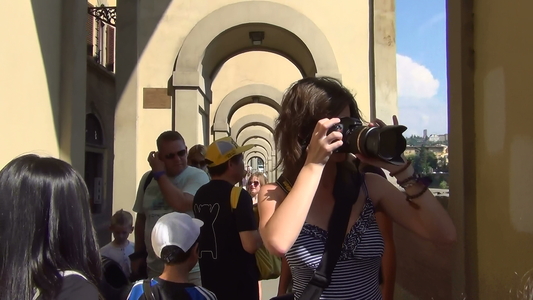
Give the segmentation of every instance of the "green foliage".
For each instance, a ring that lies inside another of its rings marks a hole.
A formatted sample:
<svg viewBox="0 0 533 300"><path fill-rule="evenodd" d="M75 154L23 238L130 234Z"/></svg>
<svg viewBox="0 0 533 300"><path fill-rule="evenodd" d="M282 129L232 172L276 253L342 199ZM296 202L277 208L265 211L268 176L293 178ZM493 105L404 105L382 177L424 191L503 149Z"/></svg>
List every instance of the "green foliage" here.
<svg viewBox="0 0 533 300"><path fill-rule="evenodd" d="M439 188L443 189L447 189L449 188L448 183L444 180L440 182L439 187Z"/></svg>
<svg viewBox="0 0 533 300"><path fill-rule="evenodd" d="M424 140L422 137L414 135L410 135L412 136L406 138L407 145L418 146L423 145L421 144L425 141Z"/></svg>
<svg viewBox="0 0 533 300"><path fill-rule="evenodd" d="M416 173L423 174L428 174L433 172L433 171L438 169L438 160L435 154L427 149L426 147L420 147L415 155L408 156L407 159L411 160L414 169Z"/></svg>
<svg viewBox="0 0 533 300"><path fill-rule="evenodd" d="M442 172L448 172L449 170L448 165L446 161L446 158L442 157L438 159L438 166L437 171Z"/></svg>

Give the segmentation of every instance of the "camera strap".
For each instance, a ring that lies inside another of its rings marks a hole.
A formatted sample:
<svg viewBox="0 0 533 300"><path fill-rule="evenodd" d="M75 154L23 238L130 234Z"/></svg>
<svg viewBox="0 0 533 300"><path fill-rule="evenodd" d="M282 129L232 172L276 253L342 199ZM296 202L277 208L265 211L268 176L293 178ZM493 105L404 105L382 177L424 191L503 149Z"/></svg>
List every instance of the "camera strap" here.
<svg viewBox="0 0 533 300"><path fill-rule="evenodd" d="M283 175L280 175L276 181L276 184L287 194L291 191L292 187L292 183L282 174Z"/></svg>
<svg viewBox="0 0 533 300"><path fill-rule="evenodd" d="M321 261L313 276L305 288L299 299L306 300L315 300L320 298L324 289L328 287L331 279L331 276L339 258L345 238L352 207L357 200L362 183L362 177L360 173L354 170L353 166L348 166L349 162L337 163L337 171L333 193L335 202L332 214L328 223L328 235ZM276 182L287 194L293 186L282 174ZM289 189L285 189L288 185Z"/></svg>

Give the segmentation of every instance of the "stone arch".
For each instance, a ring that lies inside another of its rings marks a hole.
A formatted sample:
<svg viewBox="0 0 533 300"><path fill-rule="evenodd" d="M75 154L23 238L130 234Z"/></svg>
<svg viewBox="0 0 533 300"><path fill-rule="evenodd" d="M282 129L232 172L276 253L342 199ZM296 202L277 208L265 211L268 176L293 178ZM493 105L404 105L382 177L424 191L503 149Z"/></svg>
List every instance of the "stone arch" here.
<svg viewBox="0 0 533 300"><path fill-rule="evenodd" d="M249 140L254 139L261 139L268 143L273 150L270 154L270 157L265 160L265 162L271 161L273 166L277 162L277 158L274 145L274 139L272 133L263 127L254 126L247 128L241 132L238 136L236 140L239 145L246 144Z"/></svg>
<svg viewBox="0 0 533 300"><path fill-rule="evenodd" d="M279 112L281 105L281 101L283 94L282 92L271 86L262 84L250 84L234 90L224 97L224 98L216 110L213 125L213 131L216 139L229 135L229 122L236 111L245 105L253 103L261 103L269 106ZM223 133L220 136L216 133Z"/></svg>
<svg viewBox="0 0 533 300"><path fill-rule="evenodd" d="M252 145L254 146L253 148L248 151L248 152L252 152L258 150L264 151L266 153L267 157L267 159L270 155L271 151L267 148L262 145L256 144Z"/></svg>
<svg viewBox="0 0 533 300"><path fill-rule="evenodd" d="M238 136L241 131L248 127L253 126L260 126L264 127L273 133L275 125L275 121L274 119L261 114L253 114L244 116L236 121L230 128L231 136L234 140Z"/></svg>
<svg viewBox="0 0 533 300"><path fill-rule="evenodd" d="M276 165L277 165L277 153L275 152L275 148L272 147L269 141L268 141L263 137L251 136L245 140L243 144L245 145L247 144L251 144L256 145L265 149L269 155L267 159L268 163L268 171L270 171L268 178L271 182L274 178L273 173L274 173Z"/></svg>
<svg viewBox="0 0 533 300"><path fill-rule="evenodd" d="M263 150L256 150L255 151L251 151L245 155L244 159L247 161L251 158L255 156L256 156L260 155L261 159L265 159L264 160L265 165L267 162L267 157Z"/></svg>
<svg viewBox="0 0 533 300"><path fill-rule="evenodd" d="M262 140L266 142L272 149L272 153L274 154L274 143L273 136L270 136L266 137L262 135L252 135L248 134L243 140L243 144L247 144L249 141L254 140Z"/></svg>
<svg viewBox="0 0 533 300"><path fill-rule="evenodd" d="M253 153L255 154L248 156L250 157L244 158L245 162L245 164L249 165L249 161L254 158L257 158L263 160L262 155L263 154L257 153Z"/></svg>
<svg viewBox="0 0 533 300"><path fill-rule="evenodd" d="M262 152L264 151L266 155L264 165L264 170L269 172L268 173L267 180L271 182L271 175L276 165L276 161L275 156L272 156L272 152L269 148L268 143L265 142L267 141L261 140L264 144L264 145L258 143L254 144L254 148L253 148L248 152L252 152L260 150ZM246 156L245 157L245 161L247 161Z"/></svg>
<svg viewBox="0 0 533 300"><path fill-rule="evenodd" d="M202 65L209 52L214 40L225 33L228 40L228 30L244 25L266 25L287 31L299 45L305 47L311 58L314 66L308 69L305 75L313 77L317 74L332 76L340 79L339 69L334 52L326 36L314 22L306 16L293 8L283 4L265 1L248 1L230 4L215 10L197 23L186 37L178 54L174 68L173 81L173 86L200 86L201 75L210 74L216 69L216 64L232 53L242 53L246 48L250 48L250 40L245 41L245 47L239 43L240 39L232 43L226 43L225 51L220 51L215 55L220 57L217 62L206 71ZM277 44L273 43L256 47L284 53L289 52L293 46L285 43ZM298 61L305 58L295 55L288 55L290 59ZM315 74L309 74L314 70Z"/></svg>
<svg viewBox="0 0 533 300"><path fill-rule="evenodd" d="M284 56L296 65L301 70L304 77L329 76L341 79L334 51L325 35L317 25L305 15L291 7L278 3L266 1L246 1L226 5L212 12L199 21L184 39L176 58L172 75L169 81L169 92L174 103L174 110L172 128L189 128L191 124L204 124L209 114L212 98L211 83L221 63L234 56L249 51L269 51ZM190 143L204 143L209 133L209 123L202 127L203 135L190 130L183 133L185 139ZM260 45L253 45L248 36L251 31L264 31L265 37ZM216 138L229 135L229 133L217 132L219 124L212 130Z"/></svg>
<svg viewBox="0 0 533 300"><path fill-rule="evenodd" d="M264 151L257 149L256 150L248 152L246 154L244 160L246 164L250 158L256 157L260 157L263 161L265 169L265 170L269 170L270 168L270 166L268 164L267 155Z"/></svg>
<svg viewBox="0 0 533 300"><path fill-rule="evenodd" d="M274 149L271 146L264 138L252 137L243 143L243 145L249 145L247 144L254 145L264 148L268 153L273 154Z"/></svg>
<svg viewBox="0 0 533 300"><path fill-rule="evenodd" d="M266 161L265 163L262 153L255 152L254 153L245 158L245 164L251 166L254 172L259 170L257 165L259 165L257 160L263 160L263 171L267 177L267 182L270 182L270 175L272 172L268 169L270 169L267 165ZM254 163L254 158L256 159L255 164Z"/></svg>
<svg viewBox="0 0 533 300"><path fill-rule="evenodd" d="M241 132L237 137L236 142L240 145L244 144L248 139L255 137L261 137L265 139L269 144L270 142L271 147L274 148L274 139L272 133L265 128L263 127L255 126L252 128L250 127L245 130L241 131Z"/></svg>
<svg viewBox="0 0 533 300"><path fill-rule="evenodd" d="M262 155L262 159L264 159L264 163L267 164L268 156L268 154L261 148L256 148L247 152L246 153L245 157L249 158L258 155L256 154L260 154Z"/></svg>

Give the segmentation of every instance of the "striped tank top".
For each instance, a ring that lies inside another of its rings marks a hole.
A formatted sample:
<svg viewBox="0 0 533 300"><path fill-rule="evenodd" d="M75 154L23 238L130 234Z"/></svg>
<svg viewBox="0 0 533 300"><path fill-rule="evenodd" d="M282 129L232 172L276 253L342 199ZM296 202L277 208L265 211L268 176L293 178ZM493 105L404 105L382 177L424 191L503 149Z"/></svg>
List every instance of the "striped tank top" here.
<svg viewBox="0 0 533 300"><path fill-rule="evenodd" d="M324 290L320 299L351 299L378 300L382 299L379 283L379 270L384 249L384 243L374 215L374 207L364 186L365 192L367 196L360 216L345 238L339 259L332 275L330 285ZM295 300L299 298L320 262L323 254L328 233L324 229L306 222L292 248L285 254L290 267L293 279L293 291L295 295Z"/></svg>

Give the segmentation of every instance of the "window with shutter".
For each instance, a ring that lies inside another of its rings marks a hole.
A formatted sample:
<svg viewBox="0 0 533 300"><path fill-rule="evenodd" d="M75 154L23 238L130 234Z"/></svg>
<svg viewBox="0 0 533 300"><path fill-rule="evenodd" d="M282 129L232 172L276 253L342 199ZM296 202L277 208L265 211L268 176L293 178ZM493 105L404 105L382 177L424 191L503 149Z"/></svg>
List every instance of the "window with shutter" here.
<svg viewBox="0 0 533 300"><path fill-rule="evenodd" d="M111 26L106 26L106 62L105 66L109 71L114 72L115 52L115 28Z"/></svg>

